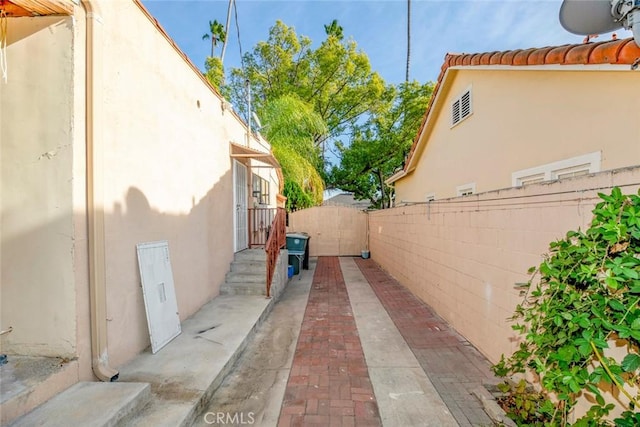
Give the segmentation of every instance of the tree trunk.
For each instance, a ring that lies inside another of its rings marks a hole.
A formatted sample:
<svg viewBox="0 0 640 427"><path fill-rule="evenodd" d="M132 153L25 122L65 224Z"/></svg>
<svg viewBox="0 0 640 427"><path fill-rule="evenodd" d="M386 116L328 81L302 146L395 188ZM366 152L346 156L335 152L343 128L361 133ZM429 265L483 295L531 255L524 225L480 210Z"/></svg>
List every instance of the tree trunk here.
<svg viewBox="0 0 640 427"><path fill-rule="evenodd" d="M377 171L378 178L379 178L381 194L381 209L385 209L386 208L385 204L386 204L385 200L385 196L384 181L382 170L381 169Z"/></svg>

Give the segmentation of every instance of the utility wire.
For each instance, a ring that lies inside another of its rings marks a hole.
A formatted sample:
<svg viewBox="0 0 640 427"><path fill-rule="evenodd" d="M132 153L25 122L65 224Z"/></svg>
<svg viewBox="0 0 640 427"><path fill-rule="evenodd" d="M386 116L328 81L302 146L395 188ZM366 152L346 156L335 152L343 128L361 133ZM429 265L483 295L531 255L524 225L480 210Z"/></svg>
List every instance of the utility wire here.
<svg viewBox="0 0 640 427"><path fill-rule="evenodd" d="M240 60L241 68L244 74L245 70L244 65L244 60L242 47L241 43L240 32L238 16L236 1L233 1L233 5L235 20L235 24L236 26L238 43L240 56Z"/></svg>
<svg viewBox="0 0 640 427"><path fill-rule="evenodd" d="M594 191L610 189L615 186L602 186L600 187L596 187L577 190L569 190L554 192L513 196L509 196L501 198L490 198L482 199L465 196L465 199L461 200L452 198L428 201L412 202L404 202L402 206L438 204L459 204L480 203L500 201L515 200L536 197L541 197L557 195L583 193L591 191ZM620 188L636 186L640 186L640 182L618 185L616 186ZM552 201L540 201L538 202L531 202L534 203L548 203ZM471 196L480 196L479 194ZM556 200L560 202L564 200Z"/></svg>

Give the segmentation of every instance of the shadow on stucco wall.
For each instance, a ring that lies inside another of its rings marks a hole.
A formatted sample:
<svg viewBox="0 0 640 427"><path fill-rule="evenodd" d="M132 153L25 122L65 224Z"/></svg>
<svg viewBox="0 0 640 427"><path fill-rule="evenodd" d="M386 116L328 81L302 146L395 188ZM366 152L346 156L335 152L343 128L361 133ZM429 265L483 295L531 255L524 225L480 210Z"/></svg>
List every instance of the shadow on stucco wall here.
<svg viewBox="0 0 640 427"><path fill-rule="evenodd" d="M155 206L140 188L129 187L122 199L105 212L105 251L109 356L112 366L121 366L150 345L135 244L163 240L168 240L180 318L184 320L217 295L233 258L233 174L228 170L199 201L194 195L191 209L185 214L171 213L172 205ZM60 207L59 214L36 226L24 227L17 233L2 233L0 275L1 327L12 326L14 331L2 338L2 353L21 354L79 359L81 379L91 379L87 227L86 213ZM19 207L2 207L2 221L16 222L22 214ZM41 202L48 205L52 200Z"/></svg>

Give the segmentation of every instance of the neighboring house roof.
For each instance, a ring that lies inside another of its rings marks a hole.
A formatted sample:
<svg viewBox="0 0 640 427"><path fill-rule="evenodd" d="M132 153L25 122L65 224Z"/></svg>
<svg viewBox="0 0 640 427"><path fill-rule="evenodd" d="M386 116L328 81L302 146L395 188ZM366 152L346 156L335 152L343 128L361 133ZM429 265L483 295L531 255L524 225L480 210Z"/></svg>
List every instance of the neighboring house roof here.
<svg viewBox="0 0 640 427"><path fill-rule="evenodd" d="M356 200L352 193L341 193L323 201L322 206L338 206L353 207L363 209L368 209L371 205L370 201L366 200Z"/></svg>
<svg viewBox="0 0 640 427"><path fill-rule="evenodd" d="M451 78L449 78L450 70L469 69L476 67L486 69L503 69L513 67L549 67L556 70L561 66L573 66L574 71L576 66L600 66L608 64L637 66L640 61L640 48L634 41L632 37L627 39L616 40L593 43L573 44L540 48L521 49L470 54L447 54L443 64L421 125L406 160L404 168L387 179L386 183L390 184L402 178L414 169L418 151L423 148L427 138L421 137L427 130L437 114L437 105L443 88Z"/></svg>

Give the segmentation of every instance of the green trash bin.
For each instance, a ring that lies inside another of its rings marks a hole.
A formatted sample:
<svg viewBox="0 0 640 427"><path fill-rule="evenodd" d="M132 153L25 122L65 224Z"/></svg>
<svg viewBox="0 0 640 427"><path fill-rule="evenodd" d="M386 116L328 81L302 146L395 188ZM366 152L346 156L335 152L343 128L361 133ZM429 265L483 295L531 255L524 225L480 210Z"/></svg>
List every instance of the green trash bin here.
<svg viewBox="0 0 640 427"><path fill-rule="evenodd" d="M300 270L301 270L305 254L307 242L309 237L308 235L299 233L287 233L286 238L286 247L289 252L289 259L288 257L289 265L293 266L294 270L294 274L299 274Z"/></svg>

